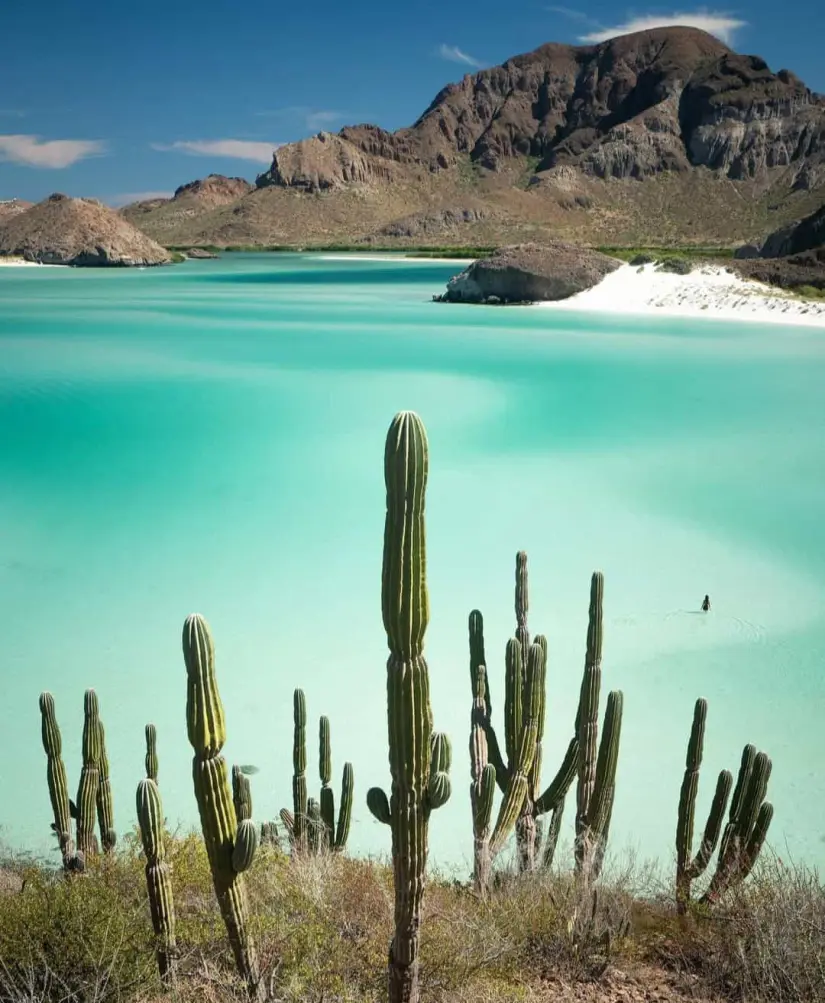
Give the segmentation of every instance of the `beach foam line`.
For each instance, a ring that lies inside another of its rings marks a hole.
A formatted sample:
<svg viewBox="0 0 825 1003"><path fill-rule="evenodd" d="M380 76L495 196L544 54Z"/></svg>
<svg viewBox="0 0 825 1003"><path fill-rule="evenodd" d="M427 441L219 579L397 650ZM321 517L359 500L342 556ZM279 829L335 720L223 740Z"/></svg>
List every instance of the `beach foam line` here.
<svg viewBox="0 0 825 1003"><path fill-rule="evenodd" d="M418 264L452 264L468 266L476 259L429 257L418 257L404 256L401 252L397 255L360 253L354 252L352 253L328 253L312 254L314 258L326 261L353 261L398 262Z"/></svg>
<svg viewBox="0 0 825 1003"><path fill-rule="evenodd" d="M631 315L684 317L825 327L825 303L801 299L781 289L745 279L718 266L702 266L683 276L657 269L655 264L636 266L625 264L608 275L597 286L564 300L535 304L536 308Z"/></svg>

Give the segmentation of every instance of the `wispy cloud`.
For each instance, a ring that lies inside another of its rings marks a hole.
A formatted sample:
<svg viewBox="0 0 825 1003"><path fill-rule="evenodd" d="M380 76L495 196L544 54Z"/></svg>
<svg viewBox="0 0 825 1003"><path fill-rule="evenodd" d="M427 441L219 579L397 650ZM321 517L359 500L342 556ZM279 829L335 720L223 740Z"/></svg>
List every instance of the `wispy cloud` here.
<svg viewBox="0 0 825 1003"><path fill-rule="evenodd" d="M323 129L340 121L345 117L342 113L332 110L322 110L309 113L306 117L306 124L307 128L313 131Z"/></svg>
<svg viewBox="0 0 825 1003"><path fill-rule="evenodd" d="M550 5L545 8L548 12L559 14L569 19L592 25L595 27L601 27L599 22L595 19L579 10L563 6L555 5Z"/></svg>
<svg viewBox="0 0 825 1003"><path fill-rule="evenodd" d="M6 161L33 167L56 169L66 168L83 159L104 154L107 149L106 143L98 140L53 140L45 141L34 135L0 135L0 161Z"/></svg>
<svg viewBox="0 0 825 1003"><path fill-rule="evenodd" d="M262 117L302 119L307 130L312 131L323 129L340 122L348 117L348 112L328 109L316 109L306 106L288 106L283 108L259 111L254 115Z"/></svg>
<svg viewBox="0 0 825 1003"><path fill-rule="evenodd" d="M617 36L656 28L677 26L699 28L717 37L727 44L731 44L736 31L746 26L747 22L723 12L699 10L670 14L654 14L635 16L626 21L613 26L602 27L579 37L580 41L587 43L598 43Z"/></svg>
<svg viewBox="0 0 825 1003"><path fill-rule="evenodd" d="M273 151L280 145L275 143L230 139L215 140L177 141L170 144L152 143L152 149L168 152L182 152L190 155L234 158L269 164L272 159Z"/></svg>
<svg viewBox="0 0 825 1003"><path fill-rule="evenodd" d="M462 50L457 46L452 46L442 43L438 50L438 55L445 60L476 68L482 66L481 62Z"/></svg>
<svg viewBox="0 0 825 1003"><path fill-rule="evenodd" d="M170 190L164 191L149 191L126 193L118 195L102 197L101 201L113 207L120 207L137 202L159 199L167 199L171 198L174 192Z"/></svg>

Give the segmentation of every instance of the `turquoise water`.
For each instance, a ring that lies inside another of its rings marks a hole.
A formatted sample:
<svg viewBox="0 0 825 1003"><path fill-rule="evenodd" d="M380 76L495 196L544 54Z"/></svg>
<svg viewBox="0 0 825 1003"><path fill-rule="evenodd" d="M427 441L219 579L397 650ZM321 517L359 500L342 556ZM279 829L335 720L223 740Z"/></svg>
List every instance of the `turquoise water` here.
<svg viewBox="0 0 825 1003"><path fill-rule="evenodd" d="M78 780L83 689L96 687L107 731L119 829L132 825L134 788L143 771L143 725L157 724L163 800L171 820L194 822L180 629L189 611L207 615L216 638L218 678L228 717L228 761L255 764L255 816L263 821L291 802L291 690L305 688L313 737L318 714L331 716L336 785L344 759L353 760L358 793L351 845L360 852L388 852L389 837L363 806L367 786L387 783L384 638L380 612L384 435L394 412L419 410L429 430L428 566L432 613L427 642L436 725L454 738L453 800L431 823L431 852L439 863L463 866L471 852L467 742L470 706L466 621L473 606L484 612L495 709L503 706L503 650L513 627L513 555L522 547L531 557L531 627L550 639L545 774L553 772L571 735L583 659L590 573L600 567L606 577L604 687L625 691L625 723L612 839L669 862L693 700L703 694L710 703L699 811L706 812L719 768L734 768L748 740L773 755L774 846L784 855L825 863L824 711L825 707L825 331L742 324L601 317L531 308L499 310L434 304L430 301L460 264L239 255L157 271L0 268L0 835L9 844L48 849L50 817L36 698L44 688L55 694L71 787ZM310 738L310 791L317 785L316 742ZM714 604L708 617L694 613L706 591Z"/></svg>

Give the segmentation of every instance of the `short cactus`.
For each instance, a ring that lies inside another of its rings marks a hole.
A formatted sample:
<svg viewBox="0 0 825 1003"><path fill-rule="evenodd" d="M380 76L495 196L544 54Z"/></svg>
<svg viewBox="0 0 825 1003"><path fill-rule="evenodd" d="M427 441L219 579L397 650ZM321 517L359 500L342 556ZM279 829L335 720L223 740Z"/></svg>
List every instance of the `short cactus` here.
<svg viewBox="0 0 825 1003"><path fill-rule="evenodd" d="M160 977L165 986L169 986L173 980L175 948L175 914L170 869L166 859L163 828L164 818L159 790L154 780L147 778L140 782L137 789L137 813L143 846L147 861L145 870L151 917L156 940L156 954Z"/></svg>
<svg viewBox="0 0 825 1003"><path fill-rule="evenodd" d="M116 844L116 833L114 827L112 788L109 773L109 764L105 738L105 730L102 722L98 716L100 758L98 763L99 781L96 800L98 823L102 848L107 853L112 851Z"/></svg>
<svg viewBox="0 0 825 1003"><path fill-rule="evenodd" d="M258 962L248 927L248 902L242 872L251 860L249 837L238 838L238 824L229 784L226 763L221 753L226 737L224 712L215 676L214 645L208 625L200 615L194 613L185 620L182 642L187 674L187 725L189 741L194 750L193 775L195 792L216 895L239 972L244 979L251 997L257 998L261 992Z"/></svg>
<svg viewBox="0 0 825 1003"><path fill-rule="evenodd" d="M64 867L67 871L76 868L75 844L72 835L71 811L66 770L62 757L62 738L56 718L54 699L51 693L43 692L39 701L42 723L42 742L47 758L47 779L54 820L52 827L57 836Z"/></svg>
<svg viewBox="0 0 825 1003"><path fill-rule="evenodd" d="M720 845L716 870L706 893L701 900L704 904L713 905L729 890L742 882L750 873L764 844L773 816L774 809L771 803L765 800L772 764L768 756L762 752L757 753L753 745L746 745L743 751L738 778L731 802L729 817Z"/></svg>
<svg viewBox="0 0 825 1003"><path fill-rule="evenodd" d="M350 829L353 799L354 775L352 764L348 762L344 764L341 789L341 800L336 824L334 793L331 786L332 768L330 726L328 717L321 717L319 724L319 770L321 782L320 801L320 811L324 829L323 844L328 849L339 852L345 848Z"/></svg>
<svg viewBox="0 0 825 1003"><path fill-rule="evenodd" d="M719 774L716 789L700 846L695 857L691 860L694 826L695 804L697 797L707 711L707 701L699 699L695 703L693 722L686 757L685 771L680 794L676 838L677 860L676 895L678 912L685 913L691 898L691 883L704 873L716 848L732 787L732 777L729 771L723 769Z"/></svg>
<svg viewBox="0 0 825 1003"><path fill-rule="evenodd" d="M81 861L96 853L98 848L95 836L95 825L98 790L100 783L101 733L99 718L97 697L94 690L86 690L84 698L84 722L82 742L82 766L77 799L76 819L77 827L77 849Z"/></svg>
<svg viewBox="0 0 825 1003"><path fill-rule="evenodd" d="M159 766L157 753L156 736L156 730L154 724L149 723L145 727L146 752L145 761L145 769L147 779L151 779L157 783Z"/></svg>
<svg viewBox="0 0 825 1003"><path fill-rule="evenodd" d="M433 736L428 667L422 650L429 617L425 548L425 495L428 471L428 446L425 428L415 412L400 412L394 419L387 434L384 462L386 506L382 579L382 613L390 654L387 664L387 701L389 754L392 783L390 799L376 787L367 793L367 803L374 816L391 826L395 895L395 931L388 953L389 1003L418 1003L421 911L424 892L430 812L450 797L448 746Z"/></svg>

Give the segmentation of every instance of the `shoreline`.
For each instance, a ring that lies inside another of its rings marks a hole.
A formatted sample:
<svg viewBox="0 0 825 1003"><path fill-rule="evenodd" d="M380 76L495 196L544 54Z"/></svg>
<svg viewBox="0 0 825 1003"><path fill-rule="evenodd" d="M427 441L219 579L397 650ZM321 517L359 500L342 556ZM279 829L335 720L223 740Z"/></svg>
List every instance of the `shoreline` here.
<svg viewBox="0 0 825 1003"><path fill-rule="evenodd" d="M716 265L703 265L684 275L664 271L653 263L640 266L624 264L592 288L567 299L533 304L536 308L544 310L608 313L613 315L737 321L804 326L825 329L825 300L802 299L780 288L745 279Z"/></svg>

